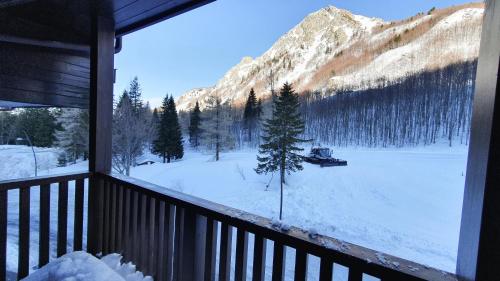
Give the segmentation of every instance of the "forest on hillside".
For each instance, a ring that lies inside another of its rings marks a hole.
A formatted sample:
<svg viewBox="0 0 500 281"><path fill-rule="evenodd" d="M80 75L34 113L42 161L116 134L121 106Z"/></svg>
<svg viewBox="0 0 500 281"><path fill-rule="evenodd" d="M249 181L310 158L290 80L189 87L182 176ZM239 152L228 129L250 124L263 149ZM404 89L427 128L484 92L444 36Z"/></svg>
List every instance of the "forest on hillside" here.
<svg viewBox="0 0 500 281"><path fill-rule="evenodd" d="M338 146L346 146L350 145L375 147L429 145L441 140L446 139L450 146L456 143L467 144L469 136L477 61L450 65L444 68L412 75L391 83L384 81L376 88L357 91L338 91L331 93L308 92L301 95L301 109L306 125L305 136L321 143Z"/></svg>
<svg viewBox="0 0 500 281"><path fill-rule="evenodd" d="M470 132L470 127L477 60L468 62L450 65L444 68L410 75L396 81L380 80L378 87L355 91L347 90L305 92L299 93L300 109L305 125L304 138L312 140L314 144L341 146L357 146L374 147L430 145L444 140L451 146L458 144L467 144ZM231 133L234 139L236 147L258 147L260 140L261 124L270 114L271 100L263 100L261 106L263 112L252 127L252 132L248 133L248 124L244 117L244 108L227 108L231 111L232 121ZM189 125L188 114L181 113L181 123Z"/></svg>

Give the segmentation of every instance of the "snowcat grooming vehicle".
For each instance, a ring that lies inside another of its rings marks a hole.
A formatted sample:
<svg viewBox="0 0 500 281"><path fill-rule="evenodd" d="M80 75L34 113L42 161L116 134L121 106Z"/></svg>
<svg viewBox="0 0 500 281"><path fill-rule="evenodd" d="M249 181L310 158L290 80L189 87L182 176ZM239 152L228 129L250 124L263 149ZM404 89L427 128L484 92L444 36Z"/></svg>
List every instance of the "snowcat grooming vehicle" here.
<svg viewBox="0 0 500 281"><path fill-rule="evenodd" d="M331 150L327 148L312 148L309 154L308 155L303 157L304 161L313 164L318 164L322 167L339 166L347 166L347 161L339 159L333 158L331 155Z"/></svg>

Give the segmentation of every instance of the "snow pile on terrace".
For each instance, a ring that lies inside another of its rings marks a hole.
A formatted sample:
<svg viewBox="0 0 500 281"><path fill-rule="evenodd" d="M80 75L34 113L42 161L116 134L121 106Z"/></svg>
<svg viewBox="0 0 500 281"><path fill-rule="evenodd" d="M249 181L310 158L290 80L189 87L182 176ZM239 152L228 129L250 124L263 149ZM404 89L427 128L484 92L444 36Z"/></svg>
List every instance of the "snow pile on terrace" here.
<svg viewBox="0 0 500 281"><path fill-rule="evenodd" d="M153 281L152 277L148 276L144 277L142 272L136 270L136 266L131 262L127 263L121 263L122 255L114 253L105 256L100 260L103 262L110 268L120 275L124 280L129 281Z"/></svg>
<svg viewBox="0 0 500 281"><path fill-rule="evenodd" d="M117 254L111 254L104 257L100 260L93 256L83 251L78 251L67 254L51 262L22 280L29 281L60 281L58 280L98 281L152 281L152 277L144 277L141 272L137 272L134 265L130 263L125 264L121 264L121 256Z"/></svg>

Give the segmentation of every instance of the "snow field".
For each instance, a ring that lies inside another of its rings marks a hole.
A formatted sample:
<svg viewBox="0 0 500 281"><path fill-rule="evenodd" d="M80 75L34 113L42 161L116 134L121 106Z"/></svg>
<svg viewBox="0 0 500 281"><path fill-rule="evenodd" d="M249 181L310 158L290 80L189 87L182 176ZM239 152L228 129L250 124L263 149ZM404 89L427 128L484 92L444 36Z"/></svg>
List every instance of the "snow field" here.
<svg viewBox="0 0 500 281"><path fill-rule="evenodd" d="M319 233L448 271L454 272L456 259L467 153L466 147L454 147L438 146L429 148L395 149L380 150L343 148L334 150L334 156L348 161L348 166L324 168L304 163L304 170L288 176L284 194L284 223L306 229L314 229ZM222 154L222 159L216 163L211 155L188 151L184 160L168 164L156 163L152 165L135 167L132 171L132 176L163 186L262 216L277 219L279 210L279 185L277 175L273 178L267 192L266 188L271 176L257 175L253 170L256 166L255 150Z"/></svg>
<svg viewBox="0 0 500 281"><path fill-rule="evenodd" d="M450 148L443 144L429 147L378 149L334 148L334 157L348 160L348 167L321 168L304 162L304 170L288 176L284 194L284 224L291 225L431 266L454 272L456 259L467 154L467 147L461 146ZM256 166L256 151L252 150L223 153L219 162L214 161L212 155L188 150L183 160L167 164L160 163L132 168L132 176L169 188L272 219L277 219L279 210L279 184L277 175L270 181L271 175L257 175L253 170ZM18 214L18 190L9 191L8 230L8 270L15 272L17 264ZM35 269L38 259L38 212L39 188L33 186L31 193L31 222L30 267ZM51 256L55 258L55 247L57 223L57 185L51 185ZM74 182L69 183L68 249L71 249L73 237ZM309 256L309 280L316 280L319 273L319 261L317 257ZM86 169L87 163L83 162L71 166L51 169L51 174L79 171ZM287 248L286 261L286 277L292 279L295 251ZM269 241L267 245L267 277L271 277L273 243ZM251 277L251 267L253 259L253 235L249 234L248 276ZM335 280L343 280L348 270L339 265L334 265ZM20 154L14 150L0 150L0 159L5 155L1 153ZM142 158L160 161L155 156L147 155ZM236 231L233 235L233 253L236 247Z"/></svg>
<svg viewBox="0 0 500 281"><path fill-rule="evenodd" d="M0 181L10 179L31 177L35 175L35 163L31 147L20 145L0 145ZM38 175L45 174L50 174L52 169L57 166L57 155L59 151L57 148L44 148L34 147L37 159Z"/></svg>

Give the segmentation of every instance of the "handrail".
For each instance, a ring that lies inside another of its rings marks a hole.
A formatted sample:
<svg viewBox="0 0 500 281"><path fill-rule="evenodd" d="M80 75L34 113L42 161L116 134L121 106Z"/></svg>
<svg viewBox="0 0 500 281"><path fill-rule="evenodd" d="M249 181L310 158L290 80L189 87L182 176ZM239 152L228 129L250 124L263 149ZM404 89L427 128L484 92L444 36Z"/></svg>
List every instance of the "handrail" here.
<svg viewBox="0 0 500 281"><path fill-rule="evenodd" d="M43 185L44 184L48 184L63 181L74 180L88 178L91 174L88 172L80 172L76 173L63 173L51 175L33 177L16 179L12 179L0 181L0 191L15 189L22 187Z"/></svg>
<svg viewBox="0 0 500 281"><path fill-rule="evenodd" d="M150 183L118 174L98 174L96 175L112 183L125 186L135 191L195 212L203 216L220 221L271 240L278 241L284 245L303 250L310 254L322 257L330 257L333 262L349 267L362 268L363 272L374 276L387 276L389 271L398 280L427 280L456 281L457 279L454 274L420 264L333 238L321 235L313 235L297 227L282 228L278 226L269 219L189 195Z"/></svg>
<svg viewBox="0 0 500 281"><path fill-rule="evenodd" d="M18 240L17 251L18 255L17 268L17 278L21 279L27 276L30 270L30 251L35 250L30 247L31 234L30 223L32 208L31 194L33 187L37 187L39 205L34 215L39 217L38 230L38 267L45 266L50 260L50 244L54 236L51 236L51 202L57 203L57 217L56 240L51 243L57 242L56 248L58 257L64 255L68 250L68 225L69 215L73 216L72 247L73 251L83 250L83 242L85 191L85 180L92 176L88 171L78 173L66 173L62 174L0 181L0 280L5 280L7 272L7 244L8 228L14 226L8 219L7 213L13 206L17 205L19 212L18 218L10 218L10 220L18 220ZM51 200L52 191L57 192L56 200ZM9 195L9 190L19 190L18 194ZM69 188L73 189L73 194L70 199ZM70 211L68 207L70 203L74 206ZM10 200L12 195L14 201Z"/></svg>

